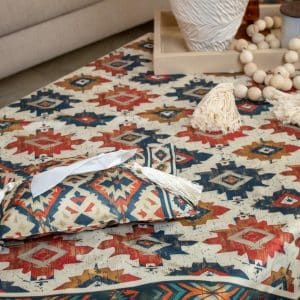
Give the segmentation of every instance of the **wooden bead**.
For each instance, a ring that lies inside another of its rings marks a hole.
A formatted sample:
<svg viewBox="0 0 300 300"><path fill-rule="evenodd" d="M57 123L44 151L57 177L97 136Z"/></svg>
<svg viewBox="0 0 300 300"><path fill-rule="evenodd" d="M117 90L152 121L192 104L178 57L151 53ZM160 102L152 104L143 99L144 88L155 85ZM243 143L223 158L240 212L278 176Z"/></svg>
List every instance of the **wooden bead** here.
<svg viewBox="0 0 300 300"><path fill-rule="evenodd" d="M275 68L273 72L275 76L276 75L280 75L285 78L289 78L290 76L290 74L284 66L279 66Z"/></svg>
<svg viewBox="0 0 300 300"><path fill-rule="evenodd" d="M272 74L267 74L265 78L264 83L267 87L268 86L270 85L270 81L273 76Z"/></svg>
<svg viewBox="0 0 300 300"><path fill-rule="evenodd" d="M292 50L290 50L286 52L284 56L285 62L288 63L295 63L299 60L299 56L297 52Z"/></svg>
<svg viewBox="0 0 300 300"><path fill-rule="evenodd" d="M274 23L274 21L272 17L268 16L267 15L264 19L264 21L266 22L266 26L269 30L270 29L273 27Z"/></svg>
<svg viewBox="0 0 300 300"><path fill-rule="evenodd" d="M251 52L248 50L243 50L240 55L240 61L242 64L246 64L252 62L254 58L252 52Z"/></svg>
<svg viewBox="0 0 300 300"><path fill-rule="evenodd" d="M289 72L291 78L292 78L294 77L296 72L295 67L294 65L290 63L287 63L282 66Z"/></svg>
<svg viewBox="0 0 300 300"><path fill-rule="evenodd" d="M259 50L260 49L269 49L270 48L269 44L265 41L262 41L257 44Z"/></svg>
<svg viewBox="0 0 300 300"><path fill-rule="evenodd" d="M293 85L295 89L300 90L300 75L299 75L295 77L294 77L293 81Z"/></svg>
<svg viewBox="0 0 300 300"><path fill-rule="evenodd" d="M281 90L287 92L291 90L293 86L293 83L291 79L289 78L284 78L284 81L281 87Z"/></svg>
<svg viewBox="0 0 300 300"><path fill-rule="evenodd" d="M282 26L282 18L279 16L274 16L273 19L274 23L273 27L276 28L281 28Z"/></svg>
<svg viewBox="0 0 300 300"><path fill-rule="evenodd" d="M265 38L263 34L259 33L255 33L252 37L252 42L256 44L260 43L260 42L264 41Z"/></svg>
<svg viewBox="0 0 300 300"><path fill-rule="evenodd" d="M255 72L256 72L258 68L256 64L252 62L249 63L244 66L244 72L246 76L252 77Z"/></svg>
<svg viewBox="0 0 300 300"><path fill-rule="evenodd" d="M249 43L248 47L246 48L251 51L256 51L258 49L257 45L253 43Z"/></svg>
<svg viewBox="0 0 300 300"><path fill-rule="evenodd" d="M281 45L281 43L279 39L275 38L273 39L269 42L269 45L272 50L273 49L279 49Z"/></svg>
<svg viewBox="0 0 300 300"><path fill-rule="evenodd" d="M281 89L282 85L283 87L284 82L284 78L280 75L274 75L270 80L270 85L277 89Z"/></svg>
<svg viewBox="0 0 300 300"><path fill-rule="evenodd" d="M262 70L259 70L255 71L253 75L253 79L255 82L260 84L264 82L266 76L266 72Z"/></svg>
<svg viewBox="0 0 300 300"><path fill-rule="evenodd" d="M257 101L261 99L262 95L262 94L261 90L257 87L252 87L248 89L248 94L247 94L249 99L253 101Z"/></svg>
<svg viewBox="0 0 300 300"><path fill-rule="evenodd" d="M236 41L235 48L237 51L242 52L242 50L247 49L248 46L248 42L244 39L240 39Z"/></svg>
<svg viewBox="0 0 300 300"><path fill-rule="evenodd" d="M250 37L252 37L254 34L259 32L259 29L257 25L253 24L252 24L248 26L246 30L247 35Z"/></svg>
<svg viewBox="0 0 300 300"><path fill-rule="evenodd" d="M265 20L260 19L258 20L254 23L257 27L258 27L259 31L263 31L265 30L267 26Z"/></svg>
<svg viewBox="0 0 300 300"><path fill-rule="evenodd" d="M300 49L300 39L298 38L293 38L289 41L288 45L288 49L290 50L299 51Z"/></svg>
<svg viewBox="0 0 300 300"><path fill-rule="evenodd" d="M276 39L276 36L273 34L272 33L268 34L265 38L265 41L269 43L272 41L270 40Z"/></svg>
<svg viewBox="0 0 300 300"><path fill-rule="evenodd" d="M246 97L247 95L248 89L245 85L239 84L234 87L234 95L238 98L242 99Z"/></svg>

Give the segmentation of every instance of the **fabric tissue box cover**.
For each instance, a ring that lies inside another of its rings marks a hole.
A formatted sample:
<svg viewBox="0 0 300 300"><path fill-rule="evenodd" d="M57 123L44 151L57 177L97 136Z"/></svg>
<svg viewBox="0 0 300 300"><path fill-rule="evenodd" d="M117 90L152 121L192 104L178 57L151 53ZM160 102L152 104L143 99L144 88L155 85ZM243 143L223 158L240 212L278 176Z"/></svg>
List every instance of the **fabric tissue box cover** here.
<svg viewBox="0 0 300 300"><path fill-rule="evenodd" d="M28 167L27 172L32 174L25 179L19 181L11 192L6 195L0 206L0 239L4 240L17 239L24 239L32 236L36 237L49 234L63 232L76 232L101 228L117 224L123 224L133 222L153 222L195 216L197 213L194 206L185 200L159 187L140 174L130 168L128 163L102 171L70 176L50 190L34 198L31 193L30 185L33 174L61 165L67 165L83 157L73 159L47 162L36 166Z"/></svg>

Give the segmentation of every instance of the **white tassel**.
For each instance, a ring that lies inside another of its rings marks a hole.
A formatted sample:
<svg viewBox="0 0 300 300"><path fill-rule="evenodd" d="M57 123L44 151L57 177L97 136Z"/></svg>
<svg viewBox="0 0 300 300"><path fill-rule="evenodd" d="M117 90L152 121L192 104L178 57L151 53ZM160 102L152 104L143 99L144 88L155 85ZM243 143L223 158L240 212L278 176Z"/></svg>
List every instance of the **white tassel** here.
<svg viewBox="0 0 300 300"><path fill-rule="evenodd" d="M234 92L234 88L232 83L222 83L217 86L210 91L201 101L195 110L192 118L191 123L192 127L199 129L204 132L215 132L220 131L224 133L233 132L239 129L241 125L241 118L236 106L235 101Z"/></svg>
<svg viewBox="0 0 300 300"><path fill-rule="evenodd" d="M276 101L272 102L273 106L272 110L276 118L284 124L290 124L295 125L300 127L300 98L299 96L295 97L284 98L280 98Z"/></svg>
<svg viewBox="0 0 300 300"><path fill-rule="evenodd" d="M182 197L193 205L197 205L200 200L201 192L202 194L203 187L195 184L183 178L168 174L152 168L148 167L143 167L136 163L134 163L133 168L135 170L142 173L146 177L155 184L165 189L174 194Z"/></svg>
<svg viewBox="0 0 300 300"><path fill-rule="evenodd" d="M270 91L269 92L267 96L266 95L266 100L271 102L272 101L282 99L288 100L293 99L300 99L300 95L294 94L289 94L281 91L273 87L270 86L266 88Z"/></svg>

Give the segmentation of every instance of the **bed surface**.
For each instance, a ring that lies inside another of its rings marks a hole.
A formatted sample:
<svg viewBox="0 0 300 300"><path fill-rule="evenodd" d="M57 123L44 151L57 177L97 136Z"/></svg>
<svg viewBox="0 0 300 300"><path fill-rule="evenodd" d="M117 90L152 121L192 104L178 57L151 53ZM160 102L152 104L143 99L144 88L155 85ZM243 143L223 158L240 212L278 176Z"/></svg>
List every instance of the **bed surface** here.
<svg viewBox="0 0 300 300"><path fill-rule="evenodd" d="M196 297L220 299L295 299L299 296L300 244L300 186L300 128L278 123L270 112L271 105L265 102L260 104L240 99L237 104L243 123L239 131L227 134L198 132L191 128L189 119L200 100L215 85L222 82L246 82L248 78L237 76L187 75L154 76L152 69L152 33L107 55L0 110L0 168L1 184L6 175L49 160L88 154L90 156L119 149L152 149L151 158L173 170L178 175L205 186L198 208L201 212L201 217L151 224L134 224L75 234L68 234L17 243L0 248L0 298L42 298L53 295L70 299L83 296L87 299L190 299ZM88 217L88 202L77 210Z"/></svg>

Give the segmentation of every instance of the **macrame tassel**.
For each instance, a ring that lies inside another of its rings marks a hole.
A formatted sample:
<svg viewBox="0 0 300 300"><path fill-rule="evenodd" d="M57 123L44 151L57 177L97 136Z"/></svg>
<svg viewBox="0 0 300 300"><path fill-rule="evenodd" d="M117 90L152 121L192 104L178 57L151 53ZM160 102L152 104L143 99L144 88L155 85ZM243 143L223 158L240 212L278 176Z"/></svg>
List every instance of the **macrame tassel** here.
<svg viewBox="0 0 300 300"><path fill-rule="evenodd" d="M289 94L281 91L273 87L269 86L267 88L269 92L268 93L265 97L266 100L271 102L272 101L281 99L285 99L284 101L292 99L300 99L300 93L299 95L295 94ZM273 102L272 103L273 105ZM275 102L274 103L275 105Z"/></svg>
<svg viewBox="0 0 300 300"><path fill-rule="evenodd" d="M222 83L214 88L204 97L196 108L193 115L191 122L192 127L199 129L204 132L214 132L221 131L222 133L233 132L239 129L241 125L241 119L235 103L234 90L233 84L229 83Z"/></svg>
<svg viewBox="0 0 300 300"><path fill-rule="evenodd" d="M159 186L164 189L165 189L174 194L183 197L187 201L193 205L197 205L200 199L203 188L202 186L194 184L186 179L171 175L152 168L147 167L143 167L136 163L133 165L133 169L140 172L155 184Z"/></svg>
<svg viewBox="0 0 300 300"><path fill-rule="evenodd" d="M273 106L272 110L276 118L284 124L290 124L295 125L300 127L300 95L294 96L289 95L288 99L283 97L277 100L272 102Z"/></svg>

